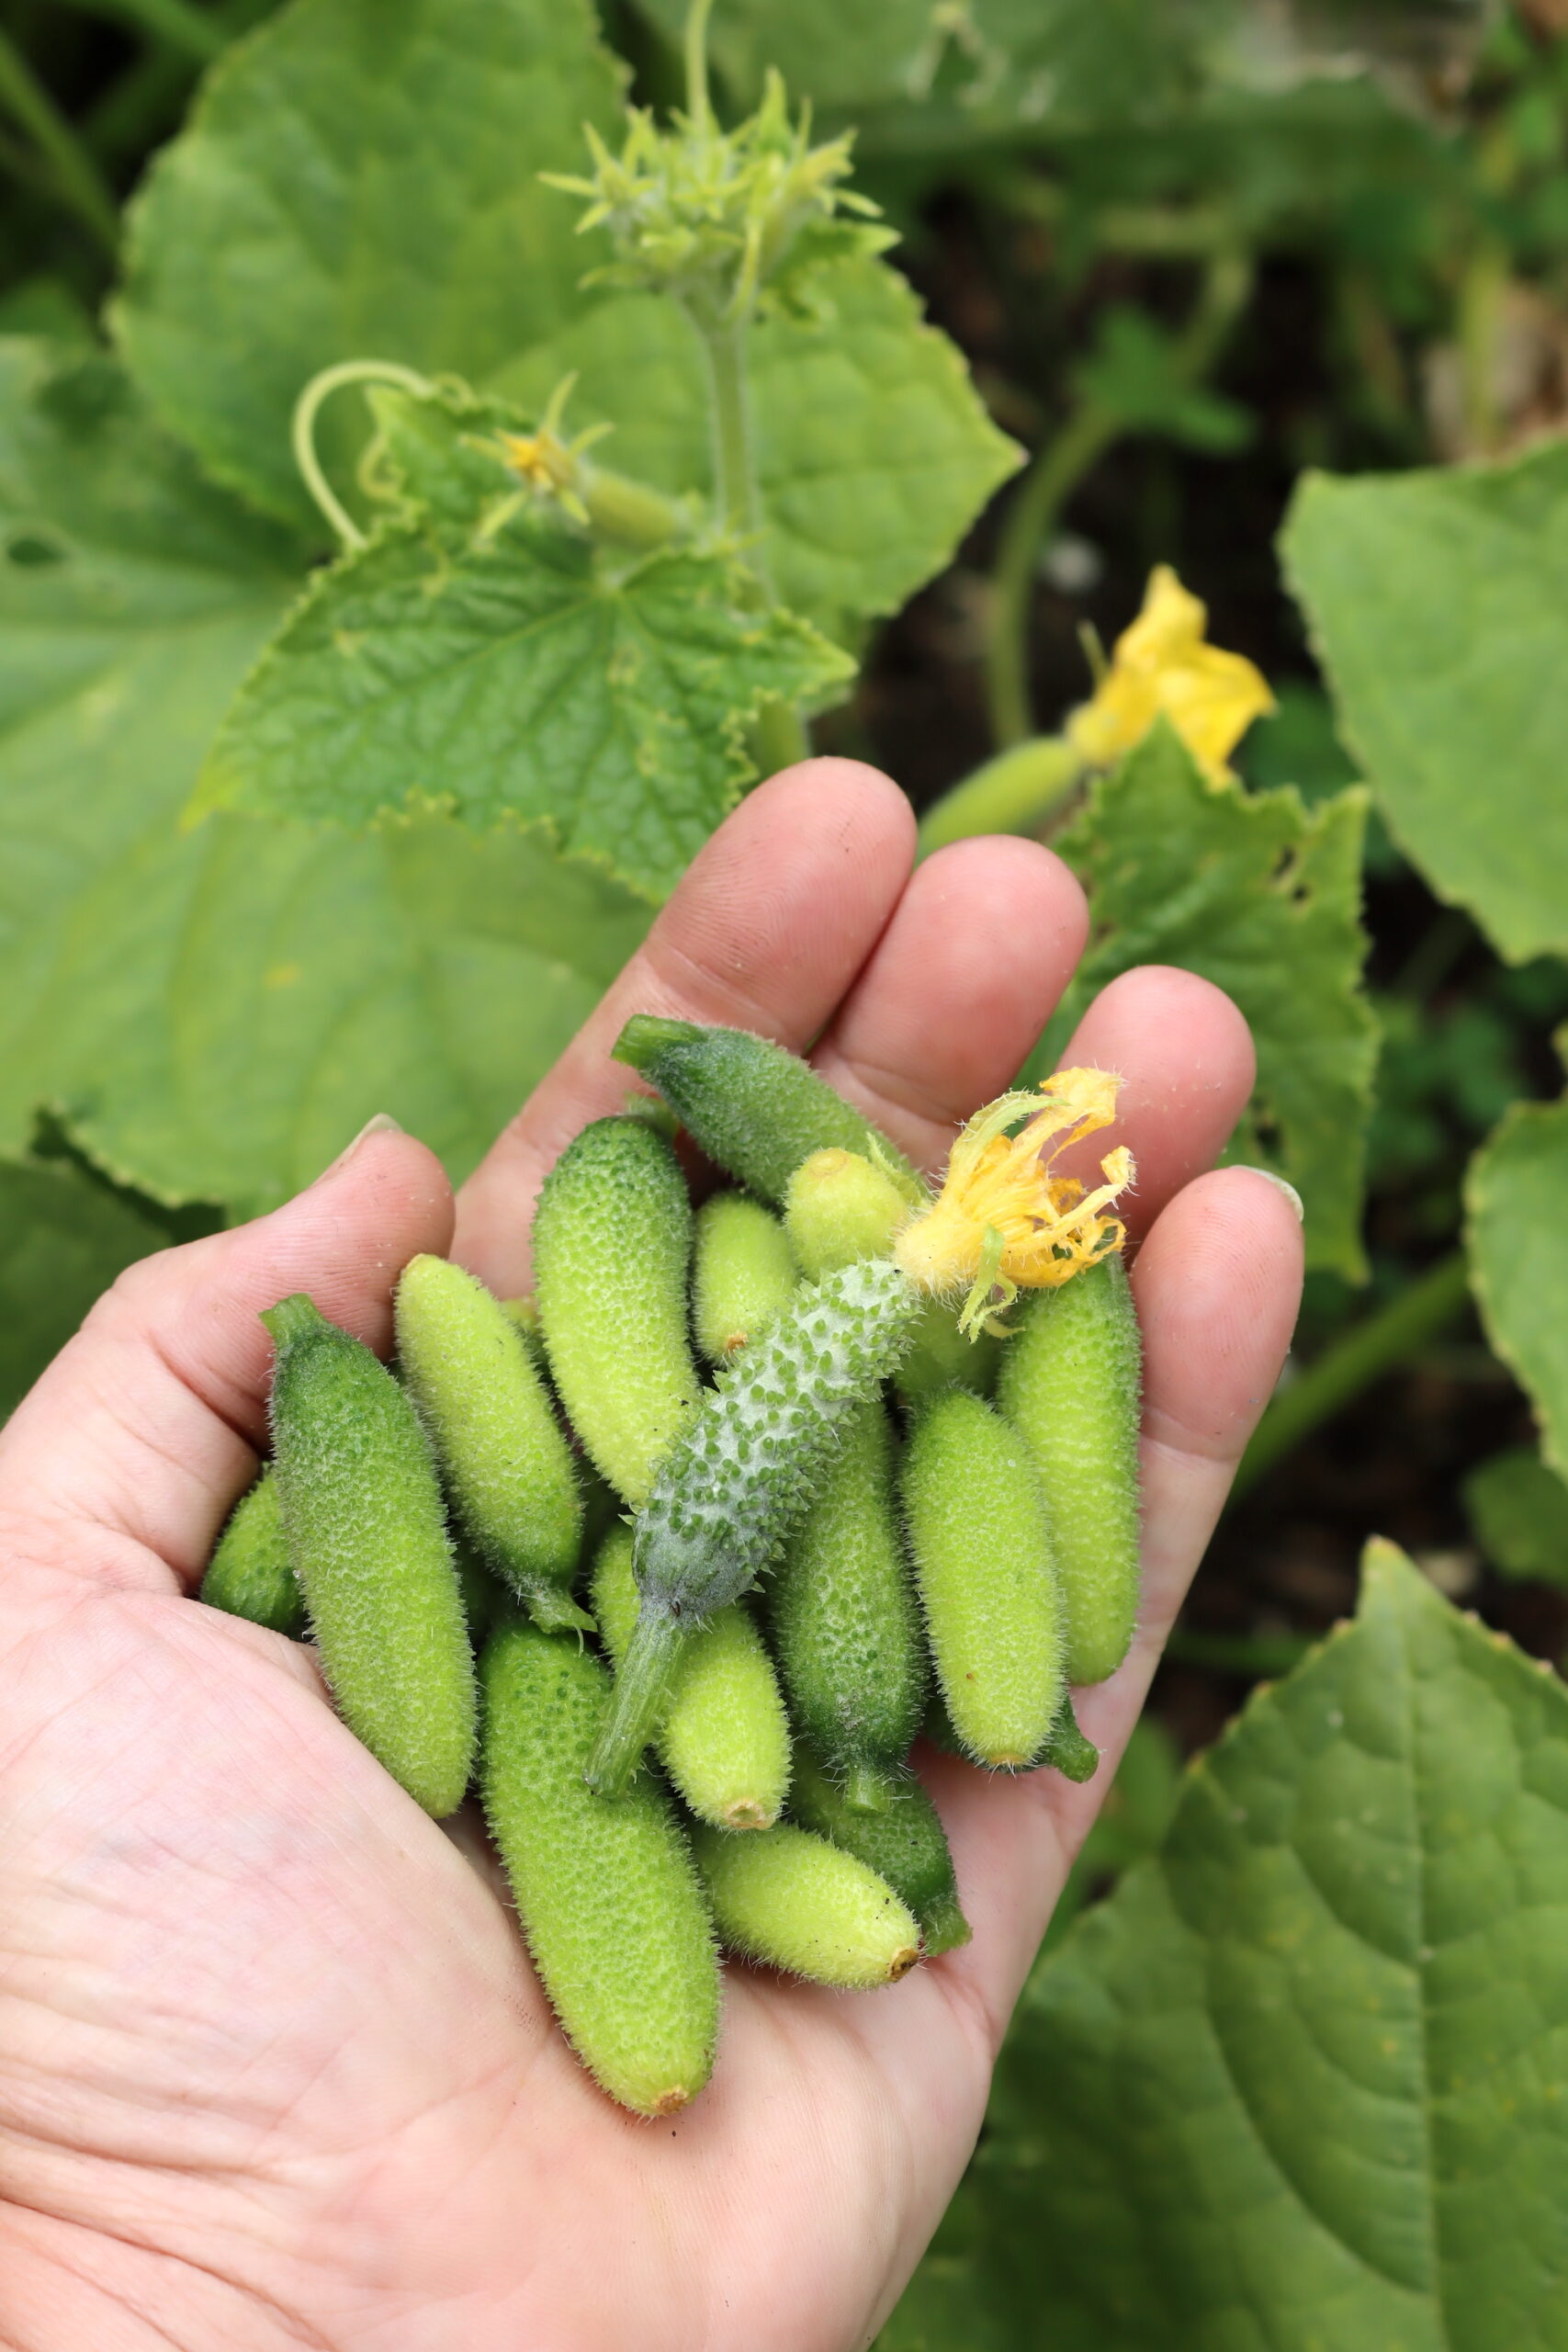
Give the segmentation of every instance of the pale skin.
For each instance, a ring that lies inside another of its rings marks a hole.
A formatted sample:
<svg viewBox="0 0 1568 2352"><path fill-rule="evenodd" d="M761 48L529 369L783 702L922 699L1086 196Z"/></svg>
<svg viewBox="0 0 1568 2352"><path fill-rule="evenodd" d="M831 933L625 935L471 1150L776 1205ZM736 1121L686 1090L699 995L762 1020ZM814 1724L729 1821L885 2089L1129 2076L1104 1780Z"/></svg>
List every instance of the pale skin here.
<svg viewBox="0 0 1568 2352"><path fill-rule="evenodd" d="M933 2229L973 2145L1007 2018L1288 1345L1300 1289L1301 1227L1287 1194L1258 1172L1207 1170L1251 1090L1252 1046L1235 1007L1196 978L1160 968L1127 974L1092 1005L1066 1057L1122 1071L1122 1117L1089 1154L1125 1139L1140 1170L1129 1216L1146 1351L1145 1605L1133 1656L1079 1710L1107 1760L1085 1789L1049 1774L996 1780L922 1750L919 1765L947 1822L975 1941L879 1995L841 1996L732 1968L715 2080L690 2111L658 2124L626 2118L595 2092L556 2031L476 1829L426 1820L333 1716L308 1649L195 1605L188 1596L263 1442L270 1345L256 1313L296 1288L385 1353L396 1272L416 1251L451 1251L504 1295L527 1287L530 1209L547 1165L585 1121L621 1106L629 1079L606 1049L633 1010L739 1023L797 1046L923 1165L939 1168L958 1120L1007 1085L1082 952L1087 915L1077 883L1045 848L1012 840L960 842L911 874L912 824L901 794L872 769L818 760L761 786L710 843L609 998L454 1203L436 1159L411 1136L378 1132L270 1217L148 1261L120 1279L0 1436L0 2341L8 2352L843 2352L870 2344Z"/></svg>

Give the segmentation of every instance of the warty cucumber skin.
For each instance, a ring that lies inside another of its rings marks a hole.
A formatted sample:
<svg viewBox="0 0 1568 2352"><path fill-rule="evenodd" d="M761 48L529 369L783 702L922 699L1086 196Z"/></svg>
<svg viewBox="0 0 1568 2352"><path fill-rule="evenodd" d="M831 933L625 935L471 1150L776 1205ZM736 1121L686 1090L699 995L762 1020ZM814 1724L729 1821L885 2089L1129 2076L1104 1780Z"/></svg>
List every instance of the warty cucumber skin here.
<svg viewBox="0 0 1568 2352"><path fill-rule="evenodd" d="M937 1679L951 1724L964 1754L988 1767L1018 1770L1033 1763L1048 1736L1065 1688L1061 1604L1053 1574L1043 1506L1033 1464L1021 1436L992 1406L964 1390L952 1388L919 1413L906 1446L902 1486L908 1533Z"/></svg>
<svg viewBox="0 0 1568 2352"><path fill-rule="evenodd" d="M794 1825L783 1824L752 1836L739 1837L700 1826L694 1834L694 1849L707 1887L720 1941L740 1955L826 1985L845 1989L866 1989L895 1982L915 1964L919 1955L919 1930L911 1912L882 1877L850 1852Z"/></svg>
<svg viewBox="0 0 1568 2352"><path fill-rule="evenodd" d="M803 1273L812 1281L860 1259L887 1254L898 1227L909 1218L911 1204L907 1193L861 1152L830 1147L812 1153L791 1175L784 1199L784 1227L794 1256Z"/></svg>
<svg viewBox="0 0 1568 2352"><path fill-rule="evenodd" d="M881 1398L874 1398L846 1419L840 1448L769 1591L770 1619L775 1651L795 1724L860 1803L883 1804L919 1725L928 1681L921 1625L905 1560L895 1485L893 1432Z"/></svg>
<svg viewBox="0 0 1568 2352"><path fill-rule="evenodd" d="M792 1771L790 1731L774 1668L745 1603L736 1601L720 1610L691 1637L675 1667L655 1745L669 1777L696 1817L729 1830L770 1827L781 1812ZM638 1598L633 1569L633 1532L622 1524L610 1530L596 1552L591 1594L600 1634L615 1665L624 1657L637 1619Z"/></svg>
<svg viewBox="0 0 1568 2352"><path fill-rule="evenodd" d="M908 1188L910 1200L924 1205L926 1194L916 1171L892 1144L802 1060L774 1043L741 1030L692 1023L651 1015L637 1015L626 1024L613 1054L649 1079L705 1155L750 1191L772 1205L782 1205L790 1177L804 1159L818 1148L837 1147L864 1154L873 1141L885 1152Z"/></svg>
<svg viewBox="0 0 1568 2352"><path fill-rule="evenodd" d="M582 1131L556 1162L542 1189L533 1230L536 1296L552 1377L577 1436L604 1477L634 1510L646 1501L660 1461L694 1414L701 1393L686 1330L694 1219L684 1180L669 1143L643 1120L621 1115L598 1121Z"/></svg>
<svg viewBox="0 0 1568 2352"><path fill-rule="evenodd" d="M291 1564L303 1591L324 1675L345 1723L413 1799L437 1818L455 1811L468 1786L476 1737L476 1683L462 1600L434 1462L415 1410L399 1384L368 1349L324 1318L304 1295L296 1295L263 1316L277 1344L270 1408L281 1515Z"/></svg>
<svg viewBox="0 0 1568 2352"><path fill-rule="evenodd" d="M474 1276L442 1258L422 1254L403 1268L394 1306L401 1377L434 1445L458 1521L485 1565L523 1600L547 1631L586 1622L569 1596L581 1542L582 1500L569 1448L518 1325Z"/></svg>
<svg viewBox="0 0 1568 2352"><path fill-rule="evenodd" d="M1139 1605L1139 1445L1141 1347L1135 1309L1121 1257L1115 1254L1031 1302L1006 1344L998 1402L1024 1439L1037 1466L1065 1611L1067 1676L1074 1685L1097 1684L1117 1670L1129 1650Z"/></svg>
<svg viewBox="0 0 1568 2352"><path fill-rule="evenodd" d="M931 1956L968 1943L972 1932L960 1906L953 1861L940 1817L925 1789L911 1773L901 1779L885 1809L872 1814L851 1805L827 1766L803 1744L796 1748L789 1804L789 1816L799 1825L847 1850L886 1880L918 1919L924 1951Z"/></svg>
<svg viewBox="0 0 1568 2352"><path fill-rule="evenodd" d="M693 1286L693 1325L698 1350L709 1363L721 1366L750 1343L788 1303L798 1280L794 1259L779 1219L763 1204L739 1192L726 1191L712 1195L696 1213Z"/></svg>
<svg viewBox="0 0 1568 2352"><path fill-rule="evenodd" d="M646 1775L621 1804L605 1804L584 1786L583 1769L609 1702L610 1679L605 1668L573 1638L546 1635L516 1621L493 1634L482 1656L483 1726L480 1777L485 1813L509 1877L535 1967L569 2039L596 2082L618 2103L646 2117L671 2113L696 2097L711 2073L718 2024L720 1974L706 1900L668 1796Z"/></svg>
<svg viewBox="0 0 1568 2352"><path fill-rule="evenodd" d="M281 1521L276 1476L269 1465L234 1509L220 1535L200 1587L198 1598L208 1605L296 1639L304 1636L308 1621L304 1599L290 1565Z"/></svg>

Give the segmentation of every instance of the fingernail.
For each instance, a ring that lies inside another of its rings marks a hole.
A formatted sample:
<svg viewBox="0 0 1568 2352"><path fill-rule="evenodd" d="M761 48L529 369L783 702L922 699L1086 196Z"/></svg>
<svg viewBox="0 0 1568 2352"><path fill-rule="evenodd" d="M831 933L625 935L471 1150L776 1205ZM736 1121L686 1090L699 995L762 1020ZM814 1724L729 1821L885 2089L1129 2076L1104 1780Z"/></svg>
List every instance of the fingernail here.
<svg viewBox="0 0 1568 2352"><path fill-rule="evenodd" d="M1293 1185L1274 1170L1258 1166L1247 1165L1245 1171L1258 1175L1275 1186L1290 1202L1299 1223L1304 1223L1304 1209L1301 1195Z"/></svg>
<svg viewBox="0 0 1568 2352"><path fill-rule="evenodd" d="M366 1140L373 1136L385 1133L403 1133L401 1126L390 1114L379 1113L372 1116L315 1181L318 1184L342 1170L355 1154Z"/></svg>

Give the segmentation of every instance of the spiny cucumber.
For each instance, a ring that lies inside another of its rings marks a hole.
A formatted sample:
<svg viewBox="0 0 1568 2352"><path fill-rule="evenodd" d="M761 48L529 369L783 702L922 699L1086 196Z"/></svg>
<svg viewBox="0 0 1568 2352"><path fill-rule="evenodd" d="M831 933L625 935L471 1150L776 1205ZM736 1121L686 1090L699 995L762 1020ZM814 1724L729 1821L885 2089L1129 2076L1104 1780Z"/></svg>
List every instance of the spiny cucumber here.
<svg viewBox="0 0 1568 2352"><path fill-rule="evenodd" d="M484 1704L480 1779L486 1815L510 1880L535 1966L570 2040L596 2081L618 2102L642 2115L671 2114L694 2098L710 2075L716 2036L719 1994L716 1957L705 1902L669 1799L649 1777L620 1805L604 1805L583 1785L583 1767L608 1705L610 1679L603 1666L578 1644L515 1621L492 1634L479 1665Z"/></svg>
<svg viewBox="0 0 1568 2352"><path fill-rule="evenodd" d="M882 1877L850 1852L795 1826L782 1825L748 1838L700 1827L693 1838L697 1862L705 1877L719 1937L726 1946L748 1958L829 1985L850 1989L868 1988L896 1981L914 1966L919 1957L919 1931L911 1912Z"/></svg>
<svg viewBox="0 0 1568 2352"><path fill-rule="evenodd" d="M795 1722L845 1786L850 1804L874 1809L886 1805L920 1720L927 1679L919 1617L906 1567L895 1491L893 1434L881 1399L875 1397L846 1418L840 1448L788 1550L768 1597L774 1646Z"/></svg>
<svg viewBox="0 0 1568 2352"><path fill-rule="evenodd" d="M910 1545L934 1663L947 1714L964 1753L988 1766L1021 1769L1033 1762L1049 1735L1063 1691L1061 1610L1051 1566L1043 1508L1033 1465L1019 1435L990 1405L964 1390L953 1388L919 1414L906 1448L903 1491Z"/></svg>
<svg viewBox="0 0 1568 2352"><path fill-rule="evenodd" d="M801 1826L849 1851L885 1879L919 1920L924 1953L931 1956L969 1942L971 1930L959 1904L953 1863L940 1817L926 1791L912 1774L902 1778L884 1810L870 1814L852 1806L827 1767L804 1744L796 1748L789 1804L790 1816Z"/></svg>
<svg viewBox="0 0 1568 2352"><path fill-rule="evenodd" d="M789 1782L791 1760L789 1729L774 1668L744 1602L735 1601L719 1610L692 1635L672 1674L655 1742L660 1759L683 1801L699 1818L731 1830L766 1827L778 1817ZM637 1621L638 1598L633 1569L633 1538L631 1529L620 1524L608 1532L595 1557L591 1593L599 1631L615 1666L623 1659Z"/></svg>
<svg viewBox="0 0 1568 2352"><path fill-rule="evenodd" d="M786 1306L797 1283L795 1261L778 1218L761 1204L739 1192L727 1190L712 1195L697 1212L693 1283L693 1325L699 1351L712 1364L725 1364Z"/></svg>
<svg viewBox="0 0 1568 2352"><path fill-rule="evenodd" d="M864 1153L874 1141L897 1171L912 1203L924 1203L925 1193L918 1174L895 1147L803 1061L777 1045L746 1032L639 1013L627 1022L614 1049L615 1057L641 1072L667 1102L705 1154L753 1193L772 1204L782 1204L791 1174L811 1152L832 1145Z"/></svg>
<svg viewBox="0 0 1568 2352"><path fill-rule="evenodd" d="M920 1296L889 1261L867 1261L798 1291L789 1308L723 1373L664 1464L637 1525L634 1558L640 1600L637 1623L617 1681L615 1711L591 1765L591 1784L608 1796L624 1790L661 1709L666 1687L687 1631L750 1587L776 1563L826 1474L844 1417L896 1369L919 1310Z"/></svg>
<svg viewBox="0 0 1568 2352"><path fill-rule="evenodd" d="M261 1316L277 1345L270 1403L276 1478L289 1558L304 1594L325 1678L348 1725L411 1795L437 1818L456 1810L467 1788L475 1741L476 1706L473 1662L434 1461L414 1408L400 1385L367 1347L322 1317L309 1296L297 1293Z"/></svg>
<svg viewBox="0 0 1568 2352"><path fill-rule="evenodd" d="M1117 1253L1029 1304L1005 1352L998 1401L1022 1436L1037 1466L1064 1605L1068 1679L1077 1686L1102 1681L1122 1664L1131 1643L1139 1602L1139 1427L1141 1353L1136 1313L1122 1259Z"/></svg>
<svg viewBox="0 0 1568 2352"><path fill-rule="evenodd" d="M544 1631L592 1625L570 1597L581 1540L582 1501L568 1445L518 1326L475 1277L442 1258L426 1254L412 1259L400 1278L394 1306L401 1376L434 1446L458 1521L483 1562L518 1594Z"/></svg>
<svg viewBox="0 0 1568 2352"><path fill-rule="evenodd" d="M648 1498L659 1463L696 1410L700 1391L687 1336L687 1290L694 1221L685 1182L669 1143L643 1120L619 1115L596 1122L582 1131L557 1161L543 1187L533 1228L537 1301L552 1376L572 1426L592 1461L627 1504L638 1509Z"/></svg>
<svg viewBox="0 0 1568 2352"><path fill-rule="evenodd" d="M280 1518L276 1479L270 1465L235 1507L220 1536L204 1577L198 1598L209 1606L296 1638L304 1636L308 1621L303 1595L290 1566Z"/></svg>

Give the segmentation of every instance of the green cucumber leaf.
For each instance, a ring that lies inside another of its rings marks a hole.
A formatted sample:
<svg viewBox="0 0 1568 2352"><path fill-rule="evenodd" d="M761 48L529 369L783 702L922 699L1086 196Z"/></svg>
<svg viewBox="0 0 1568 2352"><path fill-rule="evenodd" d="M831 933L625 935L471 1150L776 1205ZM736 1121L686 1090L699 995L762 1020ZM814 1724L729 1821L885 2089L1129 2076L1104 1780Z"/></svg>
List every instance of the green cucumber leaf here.
<svg viewBox="0 0 1568 2352"><path fill-rule="evenodd" d="M827 266L810 278L811 315L766 317L752 329L747 348L764 532L760 554L783 603L836 636L848 637L855 622L892 613L946 562L993 491L1019 464L1021 453L987 418L956 347L923 320L918 297L886 263L861 258ZM598 307L498 375L495 385L525 407L539 408L564 375L578 375L568 414L574 427L607 420L615 429L599 454L616 468L676 495L712 482L702 350L676 307L656 296L621 296Z"/></svg>
<svg viewBox="0 0 1568 2352"><path fill-rule="evenodd" d="M1258 1068L1253 1105L1230 1155L1273 1166L1295 1186L1304 1203L1307 1262L1357 1278L1365 1271L1359 1233L1366 1139L1377 1050L1375 1021L1359 989L1366 940L1359 921L1359 871L1366 795L1352 788L1307 809L1292 787L1257 794L1208 783L1173 730L1163 720L1117 770L1094 786L1083 810L1055 845L1090 893L1090 946L1032 1067L1048 1070L1089 1000L1119 973L1144 963L1177 964L1214 982L1233 997L1252 1027Z"/></svg>
<svg viewBox="0 0 1568 2352"><path fill-rule="evenodd" d="M1568 729L1568 668L1563 616L1568 606L1568 446L1559 441L1502 463L1347 480L1310 475L1299 489L1280 542L1289 579L1305 611L1338 708L1342 734L1375 792L1391 831L1439 896L1470 910L1507 959L1568 952L1568 797L1562 790L1562 744Z"/></svg>
<svg viewBox="0 0 1568 2352"><path fill-rule="evenodd" d="M1515 1105L1471 1162L1466 1181L1467 1240L1472 1283L1491 1345L1526 1389L1537 1414L1546 1462L1561 1476L1568 1477L1568 1099L1549 1104L1524 1102Z"/></svg>
<svg viewBox="0 0 1568 2352"><path fill-rule="evenodd" d="M1508 1577L1540 1580L1568 1589L1568 1485L1529 1448L1517 1448L1494 1455L1469 1475L1462 1485L1463 1498L1476 1541L1491 1565Z"/></svg>
<svg viewBox="0 0 1568 2352"><path fill-rule="evenodd" d="M167 1237L150 1218L64 1163L0 1163L0 1422L5 1419L78 1327L88 1309L127 1265L164 1246Z"/></svg>
<svg viewBox="0 0 1568 2352"><path fill-rule="evenodd" d="M1002 2054L986 2132L945 2237L967 2263L976 2316L973 2338L917 2332L923 2289L918 2274L889 2344L990 2342L989 2315L1005 2312L1014 2352L1545 2352L1568 2341L1568 1693L1551 1673L1444 1601L1391 1544L1369 1546L1358 1613L1279 1685L1258 1694L1219 1744L1192 1766L1166 1841L1036 1969ZM951 2276L937 2280L938 2314L956 2299Z"/></svg>
<svg viewBox="0 0 1568 2352"><path fill-rule="evenodd" d="M289 453L289 422L299 392L321 368L359 356L481 379L519 348L554 333L582 305L578 281L601 254L575 232L576 209L538 175L581 168L585 121L609 135L618 121L621 70L598 45L586 0L298 0L228 51L208 77L186 130L161 154L130 212L126 286L113 316L124 354L165 422L194 447L212 471L276 514L321 529ZM358 402L339 399L322 412L321 444L332 480L344 481L364 415Z"/></svg>

